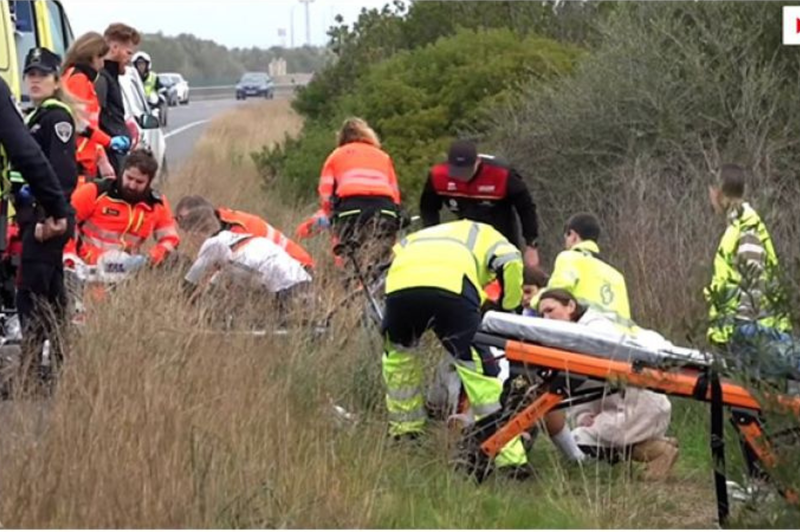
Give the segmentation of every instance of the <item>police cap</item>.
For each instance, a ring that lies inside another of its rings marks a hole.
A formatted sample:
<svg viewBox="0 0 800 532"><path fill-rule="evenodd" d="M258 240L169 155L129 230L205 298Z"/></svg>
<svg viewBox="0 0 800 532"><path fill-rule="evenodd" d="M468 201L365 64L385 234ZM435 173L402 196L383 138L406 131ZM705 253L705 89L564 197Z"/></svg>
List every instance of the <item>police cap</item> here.
<svg viewBox="0 0 800 532"><path fill-rule="evenodd" d="M32 70L36 70L46 74L53 74L58 72L61 62L61 57L46 48L40 47L35 47L30 50L25 58L24 71L26 74Z"/></svg>

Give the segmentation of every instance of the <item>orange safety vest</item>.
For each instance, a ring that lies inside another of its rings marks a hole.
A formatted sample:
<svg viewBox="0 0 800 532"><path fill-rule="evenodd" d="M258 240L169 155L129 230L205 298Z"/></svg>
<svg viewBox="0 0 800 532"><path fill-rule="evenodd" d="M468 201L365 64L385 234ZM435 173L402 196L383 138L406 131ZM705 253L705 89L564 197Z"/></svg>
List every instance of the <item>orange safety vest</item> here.
<svg viewBox="0 0 800 532"><path fill-rule="evenodd" d="M88 122L85 133L77 137L76 159L82 169L80 174L91 179L97 176L98 171L97 162L100 150L109 145L111 140L110 136L103 132L99 126L100 104L94 86L94 80L91 76L96 77L96 72L91 68L81 65L68 68L64 75L63 82L68 94L79 102L83 107L82 115Z"/></svg>
<svg viewBox="0 0 800 532"><path fill-rule="evenodd" d="M77 252L78 256L89 264L95 264L103 253L110 250L118 250L136 254L144 243L152 236L157 242L149 252L151 261L156 265L178 247L180 241L173 216L166 198L155 191L151 191L150 197L133 205L119 198L115 180L96 183L88 183L78 187L72 197L72 204L76 211L77 232L77 242L70 242L65 250L67 254Z"/></svg>
<svg viewBox="0 0 800 532"><path fill-rule="evenodd" d="M339 147L330 154L323 167L318 188L322 210L326 215L331 216L333 197L340 198L372 196L389 198L396 204L400 204L401 198L393 163L389 155L377 147L365 142L352 142Z"/></svg>
<svg viewBox="0 0 800 532"><path fill-rule="evenodd" d="M282 248L292 257L303 265L313 267L314 262L311 256L303 247L289 239L280 231L256 215L225 208L218 208L215 213L225 229L235 233L248 234L259 237L267 238Z"/></svg>

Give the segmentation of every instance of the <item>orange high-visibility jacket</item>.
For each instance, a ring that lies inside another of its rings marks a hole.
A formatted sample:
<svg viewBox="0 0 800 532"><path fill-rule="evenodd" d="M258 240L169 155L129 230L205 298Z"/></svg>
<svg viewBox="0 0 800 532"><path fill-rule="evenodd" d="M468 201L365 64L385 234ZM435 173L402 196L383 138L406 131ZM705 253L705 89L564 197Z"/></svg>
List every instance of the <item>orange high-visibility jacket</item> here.
<svg viewBox="0 0 800 532"><path fill-rule="evenodd" d="M401 198L393 163L389 155L379 148L364 142L352 142L339 147L330 154L323 167L318 188L322 210L327 216L331 215L333 197L344 198L359 196L389 197L395 204L400 204Z"/></svg>
<svg viewBox="0 0 800 532"><path fill-rule="evenodd" d="M151 191L148 198L133 205L120 198L116 180L106 180L98 183L88 183L78 187L72 197L72 204L76 211L76 223L77 243L73 241L68 244L65 253L75 253L89 264L95 264L100 255L109 250L119 250L134 254L138 254L142 245L152 236L158 242L148 251L152 263L157 264L178 247L180 241L172 213L166 198L156 191Z"/></svg>
<svg viewBox="0 0 800 532"><path fill-rule="evenodd" d="M63 80L64 86L69 95L78 101L82 106L83 111L80 116L89 122L83 134L77 138L76 160L82 166L84 175L94 178L97 174L97 166L98 150L108 146L112 139L100 129L99 124L100 104L93 84L98 73L86 65L76 65L65 72Z"/></svg>
<svg viewBox="0 0 800 532"><path fill-rule="evenodd" d="M280 231L258 216L240 211L223 208L217 208L216 213L224 229L235 233L246 234L267 238L281 247L293 258L305 266L313 266L314 262L309 253L301 246L288 238Z"/></svg>

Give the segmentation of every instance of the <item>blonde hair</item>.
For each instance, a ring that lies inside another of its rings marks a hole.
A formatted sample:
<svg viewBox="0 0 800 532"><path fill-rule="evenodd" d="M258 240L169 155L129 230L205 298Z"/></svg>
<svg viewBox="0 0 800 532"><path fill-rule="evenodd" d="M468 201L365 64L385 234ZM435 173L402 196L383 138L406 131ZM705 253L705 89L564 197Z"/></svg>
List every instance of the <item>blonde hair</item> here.
<svg viewBox="0 0 800 532"><path fill-rule="evenodd" d="M374 146L380 148L381 144L378 136L365 120L357 117L352 117L345 120L337 134L337 145L342 146L349 143L356 142L363 142Z"/></svg>

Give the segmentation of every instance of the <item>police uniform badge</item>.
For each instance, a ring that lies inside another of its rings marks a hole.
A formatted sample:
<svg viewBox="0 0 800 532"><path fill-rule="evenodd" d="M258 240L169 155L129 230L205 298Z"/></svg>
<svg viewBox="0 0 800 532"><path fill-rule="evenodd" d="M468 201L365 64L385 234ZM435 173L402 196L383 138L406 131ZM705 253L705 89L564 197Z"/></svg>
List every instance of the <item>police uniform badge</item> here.
<svg viewBox="0 0 800 532"><path fill-rule="evenodd" d="M68 122L57 122L54 127L56 135L63 143L67 143L71 138L73 134L73 125Z"/></svg>

